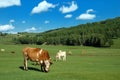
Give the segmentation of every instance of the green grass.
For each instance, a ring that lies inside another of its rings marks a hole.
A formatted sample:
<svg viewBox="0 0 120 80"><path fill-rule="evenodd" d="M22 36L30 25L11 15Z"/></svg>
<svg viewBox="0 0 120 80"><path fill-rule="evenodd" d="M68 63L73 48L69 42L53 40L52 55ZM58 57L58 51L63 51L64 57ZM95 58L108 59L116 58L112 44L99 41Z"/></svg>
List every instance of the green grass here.
<svg viewBox="0 0 120 80"><path fill-rule="evenodd" d="M54 46L50 45L46 46L32 45L1 45L0 43L0 48L3 48L7 51L3 52L0 52L0 80L120 80L120 49L110 48L99 48L89 47L71 46ZM40 70L40 66L37 66L31 64L33 63L29 61L28 63L28 67L33 69L29 69L28 71L25 71L21 68L23 67L23 63L22 48L26 46L37 47L45 48L44 49L48 50L50 55L52 58L54 64L51 66L50 71L51 72L45 73L42 72L38 70ZM73 54L71 56L69 55L67 56L67 60L66 62L60 61L56 62L54 61L54 57L57 52L59 49L67 51L71 50ZM15 54L12 54L11 51L15 51ZM85 51L85 53L82 52Z"/></svg>

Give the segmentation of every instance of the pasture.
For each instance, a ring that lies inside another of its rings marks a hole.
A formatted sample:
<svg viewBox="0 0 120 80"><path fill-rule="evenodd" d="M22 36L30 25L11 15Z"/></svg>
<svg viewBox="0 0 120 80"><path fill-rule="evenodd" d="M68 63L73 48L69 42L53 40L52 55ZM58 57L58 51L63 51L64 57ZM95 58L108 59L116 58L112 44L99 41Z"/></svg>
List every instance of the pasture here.
<svg viewBox="0 0 120 80"><path fill-rule="evenodd" d="M6 45L0 44L0 48L4 48L5 50L5 52L0 52L0 80L120 80L120 50L119 48L113 49L115 48L98 48L90 47L72 46L58 46L46 45L42 46L38 45L10 45L12 44ZM22 48L26 46L37 47L39 47L48 50L53 62L53 64L50 69L50 72L46 73L40 71L40 66L36 65L38 66L33 65L33 62L28 61L28 66L29 70L28 71L24 71L23 68L23 61ZM72 51L72 55L67 55L67 61L54 61L55 58L54 58L59 49L67 51ZM14 53L11 52L14 51Z"/></svg>

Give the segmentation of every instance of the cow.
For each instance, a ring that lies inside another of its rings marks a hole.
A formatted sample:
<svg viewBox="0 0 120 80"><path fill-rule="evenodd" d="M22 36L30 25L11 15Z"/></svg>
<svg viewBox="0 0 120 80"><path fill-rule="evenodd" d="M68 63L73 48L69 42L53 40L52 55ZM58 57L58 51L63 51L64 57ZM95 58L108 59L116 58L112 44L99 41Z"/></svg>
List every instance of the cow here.
<svg viewBox="0 0 120 80"><path fill-rule="evenodd" d="M5 49L1 49L0 51L3 52L5 52Z"/></svg>
<svg viewBox="0 0 120 80"><path fill-rule="evenodd" d="M60 51L56 54L55 59L56 57L56 61L59 60L61 60L61 57L63 61L66 61L66 51L58 50Z"/></svg>
<svg viewBox="0 0 120 80"><path fill-rule="evenodd" d="M41 71L46 72L48 72L51 64L52 64L51 59L49 55L48 51L40 48L36 48L26 47L24 48L23 49L24 64L24 70L28 70L27 65L27 60L33 61L34 62L38 62L39 63L41 67Z"/></svg>
<svg viewBox="0 0 120 80"><path fill-rule="evenodd" d="M6 50L4 49L0 49L1 52L4 52Z"/></svg>
<svg viewBox="0 0 120 80"><path fill-rule="evenodd" d="M70 51L69 50L68 55L72 55L72 52Z"/></svg>

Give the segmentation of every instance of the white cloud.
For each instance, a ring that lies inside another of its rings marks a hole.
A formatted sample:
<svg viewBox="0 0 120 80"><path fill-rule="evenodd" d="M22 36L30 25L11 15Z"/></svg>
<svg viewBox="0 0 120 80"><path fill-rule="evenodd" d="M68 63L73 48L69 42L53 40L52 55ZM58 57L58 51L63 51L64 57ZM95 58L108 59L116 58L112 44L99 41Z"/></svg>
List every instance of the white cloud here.
<svg viewBox="0 0 120 80"><path fill-rule="evenodd" d="M25 30L25 31L29 32L38 30L34 27L32 27Z"/></svg>
<svg viewBox="0 0 120 80"><path fill-rule="evenodd" d="M89 9L85 12L89 14L90 12L94 12L94 10L93 9Z"/></svg>
<svg viewBox="0 0 120 80"><path fill-rule="evenodd" d="M50 21L47 20L43 23L47 24L51 22Z"/></svg>
<svg viewBox="0 0 120 80"><path fill-rule="evenodd" d="M63 13L67 13L72 12L78 9L77 3L76 5L74 1L72 1L71 5L69 7L62 5L64 6L60 7L59 11L61 11Z"/></svg>
<svg viewBox="0 0 120 80"><path fill-rule="evenodd" d="M49 8L55 8L57 6L51 3L49 3L45 0L41 2L38 4L39 5L33 8L31 13L33 14L38 13L45 12L49 10Z"/></svg>
<svg viewBox="0 0 120 80"><path fill-rule="evenodd" d="M21 4L20 0L0 0L0 8L4 8L12 6L20 6Z"/></svg>
<svg viewBox="0 0 120 80"><path fill-rule="evenodd" d="M5 25L0 25L0 31L4 31L13 30L15 27L11 24L7 24Z"/></svg>
<svg viewBox="0 0 120 80"><path fill-rule="evenodd" d="M95 18L97 16L93 14L89 14L85 13L86 14L81 14L78 18L77 16L78 21L79 19L82 20L90 20Z"/></svg>
<svg viewBox="0 0 120 80"><path fill-rule="evenodd" d="M71 18L72 16L72 14L68 14L64 17L67 18Z"/></svg>
<svg viewBox="0 0 120 80"><path fill-rule="evenodd" d="M90 12L94 12L94 10L93 9L89 9L86 11L87 12L82 14L75 19L80 20L91 20L95 18L97 16L94 14L90 14Z"/></svg>

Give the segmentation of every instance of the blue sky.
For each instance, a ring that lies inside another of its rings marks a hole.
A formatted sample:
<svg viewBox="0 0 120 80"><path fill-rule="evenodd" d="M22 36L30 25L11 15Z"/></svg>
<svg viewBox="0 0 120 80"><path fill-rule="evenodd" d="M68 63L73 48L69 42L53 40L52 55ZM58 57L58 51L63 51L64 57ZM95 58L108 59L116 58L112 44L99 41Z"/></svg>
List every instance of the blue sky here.
<svg viewBox="0 0 120 80"><path fill-rule="evenodd" d="M119 8L120 4L120 0L0 0L0 32L7 32L11 33L24 32L41 32L53 29L64 27L69 27L87 23L99 21L104 20L110 18L114 18L120 16L120 10Z"/></svg>

